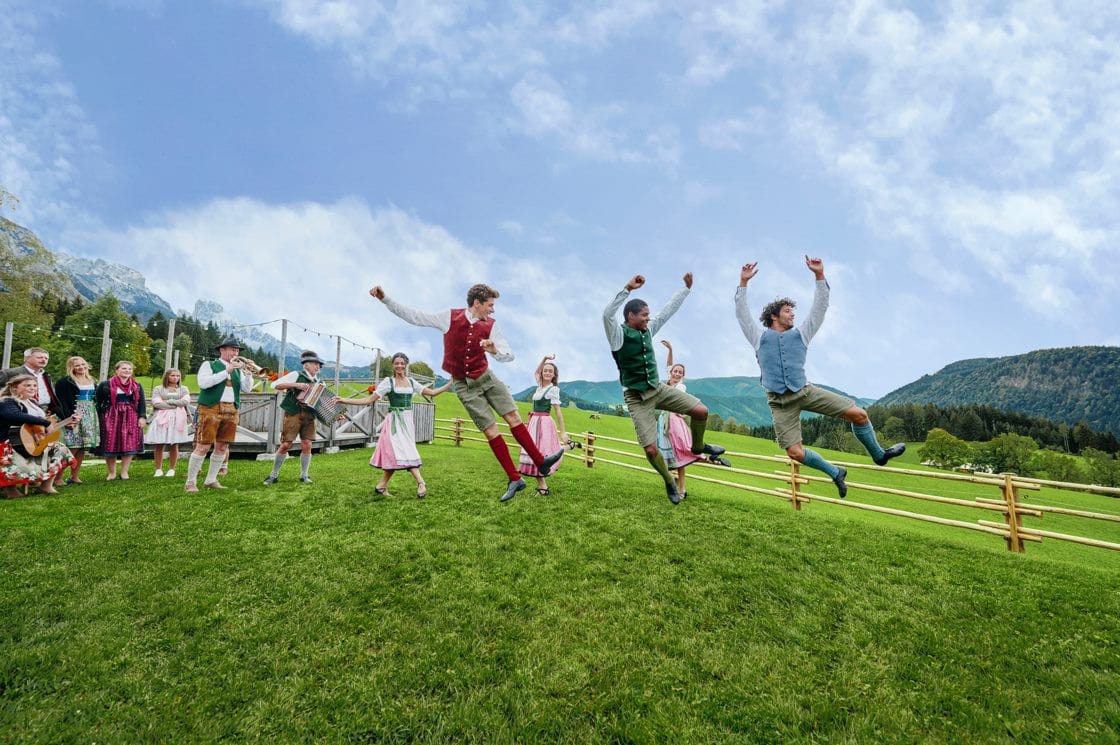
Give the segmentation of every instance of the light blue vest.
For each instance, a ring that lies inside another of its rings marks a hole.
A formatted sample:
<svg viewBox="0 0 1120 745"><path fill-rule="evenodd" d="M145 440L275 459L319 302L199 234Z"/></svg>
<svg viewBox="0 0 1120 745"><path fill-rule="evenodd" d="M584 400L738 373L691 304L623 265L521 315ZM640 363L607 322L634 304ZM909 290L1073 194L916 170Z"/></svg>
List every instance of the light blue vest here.
<svg viewBox="0 0 1120 745"><path fill-rule="evenodd" d="M798 328L781 333L766 328L762 333L757 355L760 368L762 385L768 391L778 394L798 391L807 384L804 369L807 347Z"/></svg>

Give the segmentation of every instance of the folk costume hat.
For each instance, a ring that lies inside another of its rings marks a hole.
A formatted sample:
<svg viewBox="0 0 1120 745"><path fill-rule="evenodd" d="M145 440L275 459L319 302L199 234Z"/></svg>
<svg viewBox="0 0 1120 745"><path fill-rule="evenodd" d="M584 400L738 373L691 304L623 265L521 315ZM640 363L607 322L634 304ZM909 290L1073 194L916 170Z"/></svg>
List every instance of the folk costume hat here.
<svg viewBox="0 0 1120 745"><path fill-rule="evenodd" d="M220 351L221 348L226 347L233 347L240 350L242 347L239 341L235 338L231 336L223 340L215 349L215 351Z"/></svg>
<svg viewBox="0 0 1120 745"><path fill-rule="evenodd" d="M310 350L306 350L301 353L300 362L302 366L303 363L312 362L317 363L321 366L326 364L323 360L319 358L316 352Z"/></svg>

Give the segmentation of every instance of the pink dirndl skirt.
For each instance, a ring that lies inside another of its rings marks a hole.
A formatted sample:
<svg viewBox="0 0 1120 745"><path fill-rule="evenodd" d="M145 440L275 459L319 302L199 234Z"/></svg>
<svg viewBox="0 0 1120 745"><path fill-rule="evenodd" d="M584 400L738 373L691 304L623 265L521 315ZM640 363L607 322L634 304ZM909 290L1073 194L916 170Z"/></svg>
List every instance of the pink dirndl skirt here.
<svg viewBox="0 0 1120 745"><path fill-rule="evenodd" d="M530 412L527 424L527 429L533 442L541 453L547 455L559 450L561 446L556 425L549 412ZM521 450L519 458L519 473L530 476L539 476L539 470L525 451ZM551 468L551 473L558 471L563 459Z"/></svg>
<svg viewBox="0 0 1120 745"><path fill-rule="evenodd" d="M422 463L415 441L413 413L411 409L394 410L390 408L380 428L376 447L369 465L388 471L403 470L420 467Z"/></svg>
<svg viewBox="0 0 1120 745"><path fill-rule="evenodd" d="M669 468L681 468L701 459L701 456L691 453L692 439L691 430L683 415L671 412L663 412L659 418L657 444Z"/></svg>

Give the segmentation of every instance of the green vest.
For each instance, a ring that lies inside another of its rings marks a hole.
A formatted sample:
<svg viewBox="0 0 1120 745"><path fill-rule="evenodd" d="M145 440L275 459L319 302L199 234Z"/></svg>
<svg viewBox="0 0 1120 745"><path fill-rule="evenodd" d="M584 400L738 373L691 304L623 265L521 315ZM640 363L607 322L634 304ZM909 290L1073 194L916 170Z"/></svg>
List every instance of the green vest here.
<svg viewBox="0 0 1120 745"><path fill-rule="evenodd" d="M226 384L226 380L208 388L201 388L197 400L197 405L211 406L220 403ZM230 373L229 381L231 381L234 393L234 400L235 408L240 408L241 376L239 369L232 369ZM210 364L212 373L216 374L226 369L224 364L219 360L211 360Z"/></svg>
<svg viewBox="0 0 1120 745"><path fill-rule="evenodd" d="M411 390L407 393L397 393L391 385L386 397L391 410L408 410L412 408L412 398L413 394Z"/></svg>
<svg viewBox="0 0 1120 745"><path fill-rule="evenodd" d="M284 411L290 414L299 414L301 409L302 404L297 399L298 395L303 391L293 388L289 388L281 401L280 406ZM312 379L306 376L305 372L299 371L296 383L314 383Z"/></svg>
<svg viewBox="0 0 1120 745"><path fill-rule="evenodd" d="M620 380L623 388L641 391L650 390L657 387L660 381L652 341L652 335L647 331L638 331L626 325L622 325L623 337L623 344L620 349L612 353L620 373Z"/></svg>
<svg viewBox="0 0 1120 745"><path fill-rule="evenodd" d="M534 413L549 413L552 405L547 396L548 390L547 388L541 398L532 400L532 409Z"/></svg>

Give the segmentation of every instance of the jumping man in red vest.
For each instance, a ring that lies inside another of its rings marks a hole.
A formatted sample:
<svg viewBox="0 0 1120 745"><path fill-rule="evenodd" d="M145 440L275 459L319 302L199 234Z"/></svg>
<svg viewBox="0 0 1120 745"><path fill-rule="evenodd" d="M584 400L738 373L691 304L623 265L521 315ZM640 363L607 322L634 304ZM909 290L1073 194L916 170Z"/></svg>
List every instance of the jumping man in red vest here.
<svg viewBox="0 0 1120 745"><path fill-rule="evenodd" d="M563 455L564 448L546 456L540 453L522 420L507 386L489 370L487 352L500 362L512 361L514 356L506 339L491 317L499 292L484 284L475 284L467 293L467 308L453 309L439 313L426 313L412 309L388 297L379 285L370 289L371 296L383 302L390 311L412 325L438 328L444 335L444 355L442 367L451 377L453 388L476 425L486 437L495 456L506 472L509 482L501 501L507 502L526 486L499 431L494 411L506 421L512 434L543 475L547 476Z"/></svg>

